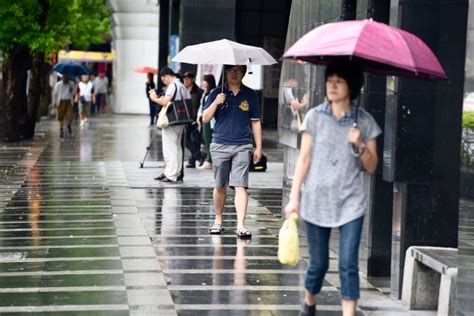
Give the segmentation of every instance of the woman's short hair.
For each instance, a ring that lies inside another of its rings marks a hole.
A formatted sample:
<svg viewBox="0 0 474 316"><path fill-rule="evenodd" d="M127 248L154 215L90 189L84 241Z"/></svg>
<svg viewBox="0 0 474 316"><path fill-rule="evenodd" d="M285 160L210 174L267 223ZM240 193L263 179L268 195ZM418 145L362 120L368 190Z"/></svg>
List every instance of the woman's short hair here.
<svg viewBox="0 0 474 316"><path fill-rule="evenodd" d="M350 98L351 101L357 98L360 94L364 79L362 70L358 63L348 60L337 60L328 65L325 71L325 80L326 82L329 76L335 75L339 77L344 79L347 83L349 88Z"/></svg>

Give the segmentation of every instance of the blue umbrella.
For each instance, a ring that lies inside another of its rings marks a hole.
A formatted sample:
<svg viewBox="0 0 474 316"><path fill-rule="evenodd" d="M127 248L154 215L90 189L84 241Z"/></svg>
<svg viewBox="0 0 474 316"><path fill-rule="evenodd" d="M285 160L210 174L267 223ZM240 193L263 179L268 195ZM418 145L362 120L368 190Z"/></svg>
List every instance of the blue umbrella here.
<svg viewBox="0 0 474 316"><path fill-rule="evenodd" d="M87 74L89 73L89 70L84 66L82 64L70 61L65 61L67 62L61 62L57 64L53 67L53 71L59 72L59 73L68 75L73 76L77 76Z"/></svg>

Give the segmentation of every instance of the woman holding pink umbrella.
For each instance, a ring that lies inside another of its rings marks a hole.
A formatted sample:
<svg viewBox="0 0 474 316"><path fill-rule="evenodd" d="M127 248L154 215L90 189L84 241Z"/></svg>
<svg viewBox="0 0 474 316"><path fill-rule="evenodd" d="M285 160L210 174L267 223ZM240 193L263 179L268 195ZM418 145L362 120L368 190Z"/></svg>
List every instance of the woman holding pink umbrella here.
<svg viewBox="0 0 474 316"><path fill-rule="evenodd" d="M285 209L287 219L293 212L299 212L305 224L309 247L310 260L305 280L305 299L301 315L315 315L316 305L315 295L320 292L329 264L329 239L332 228L338 228L340 233L339 256L339 269L343 315L355 315L356 305L359 295L358 254L364 215L367 206L367 202L360 174L360 167L371 173L375 171L378 163L376 137L380 134L381 130L371 115L363 109L358 109L354 101L359 96L363 81L362 71L356 63L346 60L341 60L330 64L325 71L326 87L326 101L308 111L301 128L302 134L300 152L296 166L289 202ZM353 126L357 120L357 127Z"/></svg>
<svg viewBox="0 0 474 316"><path fill-rule="evenodd" d="M302 134L299 158L296 166L289 202L285 209L285 216L289 217L293 212L299 212L306 225L310 258L305 284L305 296L303 308L300 315L316 315L315 295L320 292L323 280L328 268L328 250L329 236L332 228L339 228L339 269L343 316L354 316L359 295L358 253L364 213L367 208L367 201L360 177L361 167L371 174L375 171L378 163L376 138L381 132L373 117L353 101L359 96L363 81L361 66L366 71L379 74L416 77L426 79L446 78L444 71L432 51L416 36L403 30L370 20L357 21L345 21L325 24L307 33L288 49L284 56L317 64L329 64L325 72L326 101L309 111L301 127Z"/></svg>

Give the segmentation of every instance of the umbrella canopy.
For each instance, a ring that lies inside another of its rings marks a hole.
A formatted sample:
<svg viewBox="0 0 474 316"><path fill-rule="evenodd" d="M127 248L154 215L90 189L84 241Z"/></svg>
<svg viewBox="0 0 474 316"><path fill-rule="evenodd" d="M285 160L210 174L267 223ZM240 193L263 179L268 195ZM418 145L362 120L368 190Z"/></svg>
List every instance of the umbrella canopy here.
<svg viewBox="0 0 474 316"><path fill-rule="evenodd" d="M67 62L62 62L58 63L53 67L53 71L59 72L59 73L68 75L73 76L77 76L82 75L89 74L89 70L84 66L81 64L76 62L66 61Z"/></svg>
<svg viewBox="0 0 474 316"><path fill-rule="evenodd" d="M377 74L418 77L428 79L447 78L445 72L434 54L426 44L419 38L412 34L397 28L371 20L352 20L325 24L310 31L293 44L284 54L282 58L294 58L316 64L327 64L335 59L343 57L352 59L360 64L363 70Z"/></svg>
<svg viewBox="0 0 474 316"><path fill-rule="evenodd" d="M262 48L258 47L240 44L226 39L213 41L200 44L187 46L174 57L171 61L194 64L214 64L237 65L270 65L278 62Z"/></svg>
<svg viewBox="0 0 474 316"><path fill-rule="evenodd" d="M133 68L134 71L140 73L151 73L156 74L158 73L158 69L153 67L145 66L138 66Z"/></svg>

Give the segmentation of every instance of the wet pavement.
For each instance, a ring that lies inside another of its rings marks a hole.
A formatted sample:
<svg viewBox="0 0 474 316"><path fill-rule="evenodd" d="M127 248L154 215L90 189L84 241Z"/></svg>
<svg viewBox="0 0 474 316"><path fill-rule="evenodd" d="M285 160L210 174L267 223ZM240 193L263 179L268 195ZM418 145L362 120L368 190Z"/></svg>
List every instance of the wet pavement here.
<svg viewBox="0 0 474 316"><path fill-rule="evenodd" d="M254 236L250 242L235 237L236 218L230 190L225 208L224 235L210 236L207 230L213 221L212 190L212 171L187 170L183 184L162 184L152 179L162 172L161 138L159 134L151 141L153 130L146 126L147 116L120 116L94 117L85 128L76 128L73 136L61 142L56 122L47 120L40 123L35 140L14 144L0 144L0 313L36 313L48 315L296 315L303 298L302 286L307 255L304 233L301 237L302 259L296 267L282 266L277 259L277 234L281 224L282 149L274 142L275 132L266 131L264 150L269 158L269 169L266 173L251 173L249 212L247 223ZM358 315L408 315L399 302L389 298L383 280L377 288L361 276L362 296ZM336 253L331 252L330 270L318 299L318 308L322 315L340 315ZM153 145L143 169L139 164L150 141Z"/></svg>

